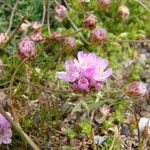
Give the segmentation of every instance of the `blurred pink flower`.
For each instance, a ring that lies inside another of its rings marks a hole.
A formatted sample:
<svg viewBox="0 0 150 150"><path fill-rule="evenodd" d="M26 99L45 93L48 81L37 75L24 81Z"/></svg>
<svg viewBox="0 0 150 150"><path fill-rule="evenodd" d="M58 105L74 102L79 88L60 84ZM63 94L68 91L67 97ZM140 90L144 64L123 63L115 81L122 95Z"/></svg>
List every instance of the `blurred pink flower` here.
<svg viewBox="0 0 150 150"><path fill-rule="evenodd" d="M0 144L3 144L1 143L6 144L10 144L11 143L12 133L11 126L9 122L1 115L3 114L0 114ZM8 111L7 113L11 118L12 119L11 115Z"/></svg>
<svg viewBox="0 0 150 150"><path fill-rule="evenodd" d="M21 57L26 58L31 58L35 56L36 54L35 45L34 41L33 41L27 36L23 38L22 38L19 44L19 51L18 49L19 52L18 53Z"/></svg>
<svg viewBox="0 0 150 150"><path fill-rule="evenodd" d="M99 42L104 42L106 40L107 36L107 31L103 28L97 28L93 30L91 34L91 41L101 43Z"/></svg>
<svg viewBox="0 0 150 150"><path fill-rule="evenodd" d="M31 27L35 30L39 30L42 26L43 25L38 22L33 22L31 25Z"/></svg>
<svg viewBox="0 0 150 150"><path fill-rule="evenodd" d="M43 37L41 32L36 32L34 33L30 36L31 40L32 40L36 42L40 41L44 38Z"/></svg>
<svg viewBox="0 0 150 150"><path fill-rule="evenodd" d="M142 96L144 96L147 92L147 88L145 84L145 83L139 81L135 81L131 83L129 83L126 87L126 91L131 94Z"/></svg>
<svg viewBox="0 0 150 150"><path fill-rule="evenodd" d="M8 38L6 34L7 33L0 33L0 44L1 44L5 43Z"/></svg>
<svg viewBox="0 0 150 150"><path fill-rule="evenodd" d="M64 17L67 12L67 11L66 7L60 4L59 4L57 5L56 5L54 9L56 14L58 15L56 16L62 17L60 18Z"/></svg>
<svg viewBox="0 0 150 150"><path fill-rule="evenodd" d="M83 26L86 28L93 29L96 27L97 19L97 17L95 15L91 14L87 16L84 20Z"/></svg>
<svg viewBox="0 0 150 150"><path fill-rule="evenodd" d="M102 83L112 74L112 69L110 68L106 69L109 63L108 61L103 58L97 56L96 54L92 53L88 53L78 52L77 57L77 59L71 60L67 60L65 63L66 72L57 72L57 77L63 80L71 83L74 89L88 91L94 89L99 89L102 87Z"/></svg>
<svg viewBox="0 0 150 150"><path fill-rule="evenodd" d="M59 41L61 36L63 35L59 32L53 32L51 36L52 39L56 41Z"/></svg>
<svg viewBox="0 0 150 150"><path fill-rule="evenodd" d="M72 48L75 46L75 41L74 37L67 37L64 39L64 43L67 47L68 46Z"/></svg>
<svg viewBox="0 0 150 150"><path fill-rule="evenodd" d="M98 3L98 5L102 8L106 8L111 2L111 0L99 0Z"/></svg>

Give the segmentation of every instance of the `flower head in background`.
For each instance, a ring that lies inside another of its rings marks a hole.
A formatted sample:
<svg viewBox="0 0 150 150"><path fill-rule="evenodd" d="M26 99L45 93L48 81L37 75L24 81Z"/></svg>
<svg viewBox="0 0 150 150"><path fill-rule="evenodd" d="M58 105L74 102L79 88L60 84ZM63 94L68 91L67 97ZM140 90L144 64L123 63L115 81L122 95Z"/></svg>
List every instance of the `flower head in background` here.
<svg viewBox="0 0 150 150"><path fill-rule="evenodd" d="M100 43L106 41L107 35L107 31L103 28L96 28L92 31L91 36L92 37L90 37L92 42Z"/></svg>
<svg viewBox="0 0 150 150"><path fill-rule="evenodd" d="M118 12L120 16L123 20L127 20L129 17L130 12L128 8L129 7L124 6L120 6L118 10Z"/></svg>
<svg viewBox="0 0 150 150"><path fill-rule="evenodd" d="M145 83L139 81L135 81L131 83L129 83L126 87L126 89L127 93L136 95L140 96L144 96L147 92L147 88L145 84Z"/></svg>
<svg viewBox="0 0 150 150"><path fill-rule="evenodd" d="M64 40L64 45L69 46L71 48L73 48L75 45L75 38L73 37L66 37Z"/></svg>
<svg viewBox="0 0 150 150"><path fill-rule="evenodd" d="M3 44L7 41L8 37L6 34L7 33L0 33L0 44Z"/></svg>
<svg viewBox="0 0 150 150"><path fill-rule="evenodd" d="M59 4L57 4L54 9L54 10L56 14L55 19L60 22L62 21L62 18L64 18L67 12L67 8L63 5Z"/></svg>
<svg viewBox="0 0 150 150"><path fill-rule="evenodd" d="M42 23L41 25L39 22L33 22L32 24L31 22L31 27L35 30L37 31L38 30L42 27Z"/></svg>
<svg viewBox="0 0 150 150"><path fill-rule="evenodd" d="M18 53L21 57L26 58L31 58L35 56L36 54L35 44L34 41L33 41L27 36L25 37L23 37L20 42L19 44L19 48Z"/></svg>
<svg viewBox="0 0 150 150"><path fill-rule="evenodd" d="M111 0L98 0L98 6L102 7L100 8L105 8L109 6L111 2Z"/></svg>
<svg viewBox="0 0 150 150"><path fill-rule="evenodd" d="M88 53L78 52L77 57L77 59L71 60L67 60L65 63L66 72L57 72L57 77L61 79L70 83L75 90L82 91L88 91L102 88L102 85L105 81L112 73L112 69L110 68L107 69L109 62L103 58L97 56L96 54L92 53Z"/></svg>
<svg viewBox="0 0 150 150"><path fill-rule="evenodd" d="M53 32L51 36L51 40L52 39L55 41L60 41L60 37L63 35L59 32Z"/></svg>
<svg viewBox="0 0 150 150"><path fill-rule="evenodd" d="M83 25L85 28L94 29L96 26L97 21L97 17L95 15L91 14L89 15L86 17L85 17Z"/></svg>
<svg viewBox="0 0 150 150"><path fill-rule="evenodd" d="M6 144L10 144L11 143L12 133L11 126L9 122L1 115L3 114L0 114L0 144L3 144L1 143ZM8 111L7 113L11 118L12 119L11 115Z"/></svg>
<svg viewBox="0 0 150 150"><path fill-rule="evenodd" d="M32 41L33 40L35 42L37 42L43 40L43 36L41 32L37 32L33 33L30 37Z"/></svg>

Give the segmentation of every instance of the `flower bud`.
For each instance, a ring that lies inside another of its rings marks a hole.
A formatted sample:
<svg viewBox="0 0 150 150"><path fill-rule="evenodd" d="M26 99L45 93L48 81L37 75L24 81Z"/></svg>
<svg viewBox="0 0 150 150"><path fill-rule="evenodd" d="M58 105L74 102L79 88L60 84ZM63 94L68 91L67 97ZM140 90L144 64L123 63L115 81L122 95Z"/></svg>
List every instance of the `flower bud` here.
<svg viewBox="0 0 150 150"><path fill-rule="evenodd" d="M56 16L63 17L64 17L67 12L67 11L66 7L60 4L56 5L54 9L56 14L58 15Z"/></svg>
<svg viewBox="0 0 150 150"><path fill-rule="evenodd" d="M0 44L3 44L7 41L8 37L6 34L7 33L0 33Z"/></svg>
<svg viewBox="0 0 150 150"><path fill-rule="evenodd" d="M147 92L147 88L145 84L145 83L139 81L135 81L131 83L129 83L126 87L126 89L127 93L136 95L140 96L144 96Z"/></svg>
<svg viewBox="0 0 150 150"><path fill-rule="evenodd" d="M36 32L32 34L30 38L32 39L30 40L34 40L32 41L37 42L43 40L43 36L42 36L41 32Z"/></svg>
<svg viewBox="0 0 150 150"><path fill-rule="evenodd" d="M84 20L83 26L86 28L93 29L96 27L97 19L97 17L95 15L91 14L87 16Z"/></svg>
<svg viewBox="0 0 150 150"><path fill-rule="evenodd" d="M75 46L75 41L74 37L68 37L64 39L64 45L69 47L72 48Z"/></svg>
<svg viewBox="0 0 150 150"><path fill-rule="evenodd" d="M31 58L35 56L36 55L35 44L27 35L26 37L22 38L19 44L19 48L18 53L21 57L26 58Z"/></svg>
<svg viewBox="0 0 150 150"><path fill-rule="evenodd" d="M123 20L127 20L129 16L130 13L128 7L124 6L120 6L118 10L118 12L120 16Z"/></svg>
<svg viewBox="0 0 150 150"><path fill-rule="evenodd" d="M106 8L108 5L109 7L109 5L111 2L111 0L98 0L98 6L100 6L102 8Z"/></svg>
<svg viewBox="0 0 150 150"><path fill-rule="evenodd" d="M33 22L31 25L32 28L37 31L38 30L43 26L38 22Z"/></svg>
<svg viewBox="0 0 150 150"><path fill-rule="evenodd" d="M94 42L100 43L105 41L107 37L107 31L103 28L97 28L93 30L91 34L91 41Z"/></svg>

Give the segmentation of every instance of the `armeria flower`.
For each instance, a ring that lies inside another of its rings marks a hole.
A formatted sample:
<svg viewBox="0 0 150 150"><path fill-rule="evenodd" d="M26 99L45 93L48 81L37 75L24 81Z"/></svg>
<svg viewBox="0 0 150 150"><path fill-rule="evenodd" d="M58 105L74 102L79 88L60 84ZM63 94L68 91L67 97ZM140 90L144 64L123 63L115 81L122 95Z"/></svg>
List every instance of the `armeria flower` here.
<svg viewBox="0 0 150 150"><path fill-rule="evenodd" d="M108 5L109 7L109 5L111 2L111 0L98 0L98 6L100 6L102 8L106 8Z"/></svg>
<svg viewBox="0 0 150 150"><path fill-rule="evenodd" d="M31 39L32 40L36 42L43 40L43 34L42 36L41 32L37 32L33 33L30 37Z"/></svg>
<svg viewBox="0 0 150 150"><path fill-rule="evenodd" d="M1 115L3 114L0 114L0 144L3 144L1 143L6 144L10 144L11 143L12 133L11 126L9 122ZM11 115L8 111L7 113L11 118L12 119Z"/></svg>
<svg viewBox="0 0 150 150"><path fill-rule="evenodd" d="M4 44L7 40L8 38L6 34L7 33L0 33L0 44Z"/></svg>
<svg viewBox="0 0 150 150"><path fill-rule="evenodd" d="M22 38L19 44L19 52L18 53L21 57L26 58L31 58L35 56L36 54L35 45L34 41L33 41L27 36L23 38Z"/></svg>
<svg viewBox="0 0 150 150"><path fill-rule="evenodd" d="M33 22L31 25L32 28L37 31L38 30L42 27L42 26L43 25L38 22Z"/></svg>
<svg viewBox="0 0 150 150"><path fill-rule="evenodd" d="M75 38L73 37L66 37L64 40L64 45L69 46L71 48L73 48L75 45Z"/></svg>
<svg viewBox="0 0 150 150"><path fill-rule="evenodd" d="M112 73L112 69L110 68L106 69L109 63L108 61L103 58L99 57L95 54L91 53L88 53L78 52L77 57L77 59L71 60L67 60L65 63L66 72L57 72L57 77L61 79L70 83L75 90L88 91L94 89L98 89L102 88L102 84Z"/></svg>
<svg viewBox="0 0 150 150"><path fill-rule="evenodd" d="M95 42L100 43L105 41L107 37L107 31L103 28L97 28L93 30L91 34L91 38L90 36L92 42Z"/></svg>
<svg viewBox="0 0 150 150"><path fill-rule="evenodd" d="M52 39L56 41L60 41L60 37L63 35L59 32L54 32L53 34L52 32L51 39Z"/></svg>
<svg viewBox="0 0 150 150"><path fill-rule="evenodd" d="M60 4L59 4L57 5L56 5L54 9L56 14L58 14L56 15L60 17L60 18L64 17L67 12L67 10L65 6Z"/></svg>
<svg viewBox="0 0 150 150"><path fill-rule="evenodd" d="M97 17L95 15L91 14L87 16L84 20L83 26L86 28L93 29L96 27L97 19Z"/></svg>
<svg viewBox="0 0 150 150"><path fill-rule="evenodd" d="M124 6L120 6L118 10L118 12L121 18L125 20L127 20L129 17L130 12L128 8L129 7Z"/></svg>
<svg viewBox="0 0 150 150"><path fill-rule="evenodd" d="M131 94L142 96L144 96L147 92L147 88L145 84L145 83L139 81L135 81L131 83L129 83L126 87L126 91Z"/></svg>

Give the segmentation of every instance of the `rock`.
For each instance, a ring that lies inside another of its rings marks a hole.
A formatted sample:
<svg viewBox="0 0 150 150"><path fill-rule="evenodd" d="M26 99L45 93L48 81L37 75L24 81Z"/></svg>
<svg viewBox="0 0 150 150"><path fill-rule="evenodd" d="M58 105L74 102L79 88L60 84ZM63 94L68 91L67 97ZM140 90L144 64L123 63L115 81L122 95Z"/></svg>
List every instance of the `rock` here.
<svg viewBox="0 0 150 150"><path fill-rule="evenodd" d="M99 146L103 143L106 138L106 136L102 136L96 135L95 137L94 135L94 140L95 144L99 145Z"/></svg>
<svg viewBox="0 0 150 150"><path fill-rule="evenodd" d="M129 126L126 124L122 126L124 127L121 128L121 135L129 135L130 133Z"/></svg>
<svg viewBox="0 0 150 150"><path fill-rule="evenodd" d="M0 105L1 103L2 107L6 107L6 106L10 99L9 98L3 91L0 91Z"/></svg>

